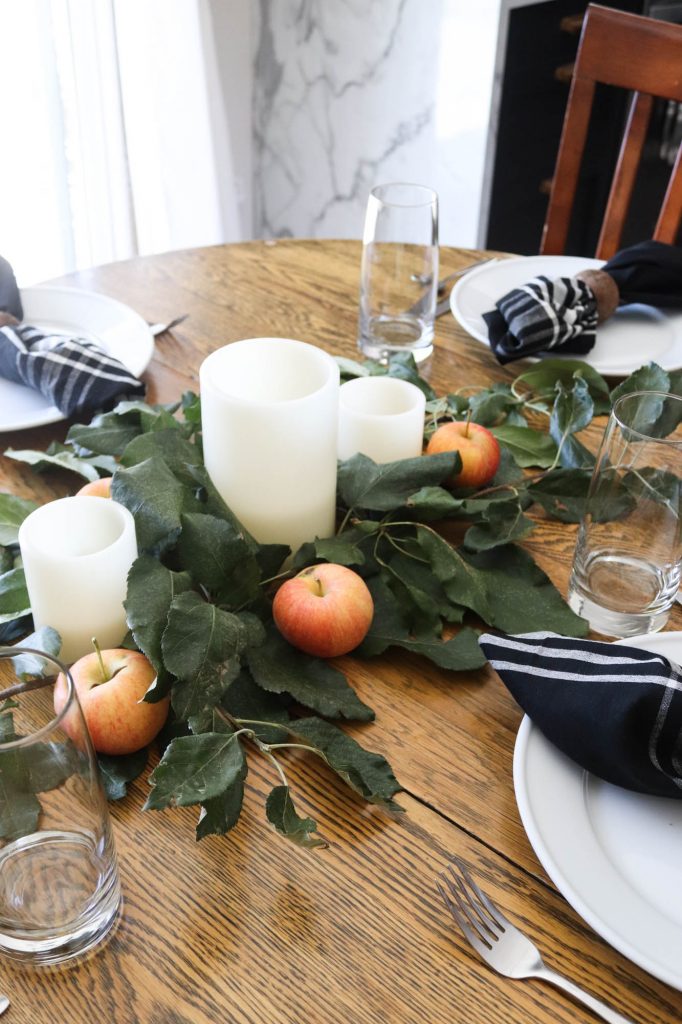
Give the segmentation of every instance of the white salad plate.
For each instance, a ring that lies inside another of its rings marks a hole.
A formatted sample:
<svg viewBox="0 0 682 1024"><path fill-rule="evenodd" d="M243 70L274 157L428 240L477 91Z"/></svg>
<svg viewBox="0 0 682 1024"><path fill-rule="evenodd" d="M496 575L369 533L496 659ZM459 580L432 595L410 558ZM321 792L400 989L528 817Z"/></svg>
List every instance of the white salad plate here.
<svg viewBox="0 0 682 1024"><path fill-rule="evenodd" d="M652 360L669 372L682 368L682 312L667 311L644 305L634 304L622 308L597 329L595 347L585 356L565 354L567 358L582 359L604 376L625 376ZM493 310L496 302L512 289L541 274L551 279L563 276L572 276L583 269L599 269L604 261L570 256L533 256L497 260L471 271L461 278L452 290L450 301L452 312L459 324L478 341L488 345L488 333L483 314Z"/></svg>
<svg viewBox="0 0 682 1024"><path fill-rule="evenodd" d="M58 286L38 286L20 290L24 312L23 322L39 328L47 333L79 337L95 343L108 354L118 359L138 378L149 364L154 352L154 340L148 325L142 317L123 303L103 295L82 289ZM0 378L0 431L9 431L50 424L64 419L63 414L36 390Z"/></svg>
<svg viewBox="0 0 682 1024"><path fill-rule="evenodd" d="M535 853L555 885L575 910L603 938L633 962L671 986L682 990L682 800L654 797L631 792L594 777L556 749L526 715L519 730L514 751L514 788L522 822ZM682 632L632 637L622 643L659 653L678 663L682 662Z"/></svg>

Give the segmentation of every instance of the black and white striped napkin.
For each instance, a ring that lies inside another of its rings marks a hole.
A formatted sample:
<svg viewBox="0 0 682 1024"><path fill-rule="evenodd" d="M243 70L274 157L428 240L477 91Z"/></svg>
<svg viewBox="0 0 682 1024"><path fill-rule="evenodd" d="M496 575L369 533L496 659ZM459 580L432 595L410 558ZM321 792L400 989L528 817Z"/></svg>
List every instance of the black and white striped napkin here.
<svg viewBox="0 0 682 1024"><path fill-rule="evenodd" d="M632 791L682 799L682 669L661 655L629 646L568 638L546 631L513 636L485 634L479 640L481 648L519 705L557 748L594 775Z"/></svg>
<svg viewBox="0 0 682 1024"><path fill-rule="evenodd" d="M528 356L560 350L561 354L586 355L595 344L598 319L598 300L591 287L579 278L560 277L554 280L544 276L539 276L510 291L497 302L494 309L483 314L488 330L490 345L498 361L503 364ZM682 247L654 241L646 241L623 249L601 267L616 286L614 306L637 303L666 308L682 309Z"/></svg>
<svg viewBox="0 0 682 1024"><path fill-rule="evenodd" d="M28 325L19 324L0 328L0 377L37 389L66 416L106 409L124 397L143 397L146 385L139 380L118 360L108 355L95 344L84 339L58 335L46 335L36 328Z"/></svg>

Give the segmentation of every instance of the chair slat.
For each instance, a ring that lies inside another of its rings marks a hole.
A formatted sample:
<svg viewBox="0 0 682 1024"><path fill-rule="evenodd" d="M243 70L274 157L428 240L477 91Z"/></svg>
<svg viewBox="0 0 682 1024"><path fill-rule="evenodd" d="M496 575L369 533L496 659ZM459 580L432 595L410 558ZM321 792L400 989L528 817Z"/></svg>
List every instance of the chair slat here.
<svg viewBox="0 0 682 1024"><path fill-rule="evenodd" d="M679 147L664 200L654 232L654 239L663 242L674 243L676 239L682 220L682 146Z"/></svg>
<svg viewBox="0 0 682 1024"><path fill-rule="evenodd" d="M596 253L597 258L606 260L616 253L619 247L625 219L632 195L653 105L653 97L642 93L635 93L633 97L603 221Z"/></svg>

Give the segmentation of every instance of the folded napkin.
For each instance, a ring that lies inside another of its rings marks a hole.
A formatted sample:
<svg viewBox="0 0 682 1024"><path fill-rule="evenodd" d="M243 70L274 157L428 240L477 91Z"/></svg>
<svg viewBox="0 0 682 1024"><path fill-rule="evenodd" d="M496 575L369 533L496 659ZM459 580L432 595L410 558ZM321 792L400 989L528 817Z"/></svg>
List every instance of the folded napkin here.
<svg viewBox="0 0 682 1024"><path fill-rule="evenodd" d="M37 328L19 323L23 317L20 293L10 264L0 256L0 377L38 390L66 416L108 408L123 397L143 397L146 387L119 361L109 356L100 348L87 340L60 335L46 335Z"/></svg>
<svg viewBox="0 0 682 1024"><path fill-rule="evenodd" d="M59 335L45 335L36 328L26 325L0 327L0 377L37 389L66 416L108 408L116 401L124 397L143 397L146 386L125 368L121 362L105 354L102 349L87 340Z"/></svg>
<svg viewBox="0 0 682 1024"><path fill-rule="evenodd" d="M682 669L661 655L627 646L567 638L547 631L513 636L482 635L479 644L515 699L546 737L567 756L600 778L633 791L682 799Z"/></svg>
<svg viewBox="0 0 682 1024"><path fill-rule="evenodd" d="M492 350L502 364L537 353L560 350L562 354L584 355L594 346L596 325L609 317L618 305L642 303L659 307L682 308L682 247L647 240L620 251L598 271L586 270L572 278L551 279L540 276L509 292L498 301L494 310L484 314Z"/></svg>

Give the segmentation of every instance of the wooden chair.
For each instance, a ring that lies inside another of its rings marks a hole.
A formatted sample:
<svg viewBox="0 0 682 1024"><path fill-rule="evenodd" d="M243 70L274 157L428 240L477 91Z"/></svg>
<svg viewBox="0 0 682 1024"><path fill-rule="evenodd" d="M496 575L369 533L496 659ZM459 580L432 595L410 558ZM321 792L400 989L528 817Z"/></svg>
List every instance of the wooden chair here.
<svg viewBox="0 0 682 1024"><path fill-rule="evenodd" d="M541 245L542 254L560 254L564 252L591 112L596 82L631 90L633 96L596 250L596 258L607 259L618 250L625 217L629 206L655 96L682 102L682 26L589 4L586 11L565 117ZM678 151L652 238L664 242L674 243L682 216L682 145Z"/></svg>

